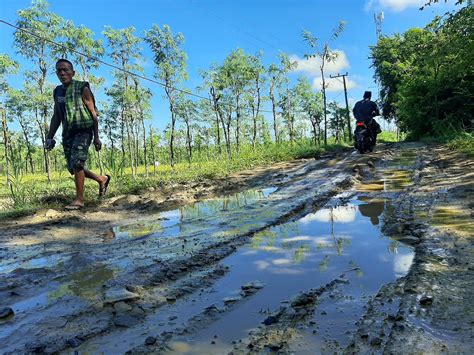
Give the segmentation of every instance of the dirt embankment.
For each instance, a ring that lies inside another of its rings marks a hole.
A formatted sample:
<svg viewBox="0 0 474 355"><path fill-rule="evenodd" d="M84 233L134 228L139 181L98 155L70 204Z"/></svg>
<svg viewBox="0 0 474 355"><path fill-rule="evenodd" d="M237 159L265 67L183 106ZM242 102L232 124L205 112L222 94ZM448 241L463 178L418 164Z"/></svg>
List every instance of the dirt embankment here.
<svg viewBox="0 0 474 355"><path fill-rule="evenodd" d="M320 159L284 163L239 173L221 181L179 185L134 196L123 196L107 200L100 207L74 212L47 210L30 217L6 221L0 228L0 308L13 310L15 314L1 318L0 340L5 343L4 352L104 351L125 352L188 351L193 348L203 353L252 352L265 351L293 352L316 333L307 331L317 325L324 311L316 312L323 303L348 298L352 286L360 282L360 267L349 264L317 284L303 284L300 291L289 292L290 299L278 299L278 289L257 280L238 281L244 264L232 264L232 256L241 254L239 261L256 250L241 251L244 247L256 243L272 226L289 225L329 204L332 218L334 208L356 197L384 210L370 215L370 220L392 239L414 248L415 255L408 274L384 285L368 299L360 298L367 304L355 325L347 326L347 342L339 340L319 350L343 352L468 352L472 348L473 304L470 295L473 290L472 240L473 162L443 148L411 144L382 146L370 155L333 154ZM232 319L232 313L242 312L241 317L253 318L247 306L267 291L275 294L282 307L270 305L249 336L238 335L238 340L220 343L216 335L207 340L205 329L219 329L220 320ZM297 245L293 262L279 256L273 260L280 272L301 272L301 255L312 255L307 245ZM201 199L253 189L258 193L243 193L231 201L210 202L201 208L179 209ZM292 243L305 242L299 234L284 240L284 248L276 248L272 231L265 252L282 253ZM215 284L222 279L227 287L238 287L239 292L230 296ZM333 255L343 255L343 238L334 238L336 250ZM320 270L326 270L325 261L336 257L329 253L320 261ZM270 264L262 259L254 261L260 270ZM157 213L177 208L181 215ZM190 348L181 340L194 338L194 346ZM319 237L318 250L327 242ZM389 168L395 162L405 170ZM263 191L270 186L272 192L268 197ZM208 304L219 296L222 302Z"/></svg>

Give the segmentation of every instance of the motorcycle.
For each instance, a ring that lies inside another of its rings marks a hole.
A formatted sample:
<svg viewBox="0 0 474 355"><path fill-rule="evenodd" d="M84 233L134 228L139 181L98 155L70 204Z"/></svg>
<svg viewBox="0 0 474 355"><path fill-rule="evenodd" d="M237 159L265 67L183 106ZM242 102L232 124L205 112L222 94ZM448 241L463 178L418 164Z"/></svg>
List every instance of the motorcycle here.
<svg viewBox="0 0 474 355"><path fill-rule="evenodd" d="M356 128L354 134L355 139L354 144L355 148L362 154L366 152L372 152L374 147L374 140L372 136L371 130L367 126L364 121L357 120L356 124Z"/></svg>

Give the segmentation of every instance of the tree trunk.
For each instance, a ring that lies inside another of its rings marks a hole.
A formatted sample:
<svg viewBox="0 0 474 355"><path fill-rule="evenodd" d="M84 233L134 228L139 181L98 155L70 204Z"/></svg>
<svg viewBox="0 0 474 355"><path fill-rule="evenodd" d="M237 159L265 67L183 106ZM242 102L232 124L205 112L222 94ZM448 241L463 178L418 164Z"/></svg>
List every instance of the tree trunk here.
<svg viewBox="0 0 474 355"><path fill-rule="evenodd" d="M132 145L131 147L132 142L130 132L130 125L127 121L126 125L128 146L130 160L130 164L132 172L132 176L134 179L136 178L134 169L133 152Z"/></svg>
<svg viewBox="0 0 474 355"><path fill-rule="evenodd" d="M220 96L215 95L215 91L212 87L210 91L213 99L214 111L215 109L216 114L219 119L223 129L225 142L226 142L226 147L229 157L231 157L231 152L230 131L230 120L228 120L228 123L226 128L226 123L224 119L224 115L221 110L218 102L220 98ZM221 153L220 146L219 147L219 153Z"/></svg>
<svg viewBox="0 0 474 355"><path fill-rule="evenodd" d="M216 118L215 124L216 126L216 134L218 153L220 154L222 153L221 148L220 126L219 119L219 114L217 109L216 106L217 100L216 102L214 88L211 87L210 90L211 96L213 101L213 105Z"/></svg>
<svg viewBox="0 0 474 355"><path fill-rule="evenodd" d="M154 147L153 136L153 129L150 123L150 147L152 156L153 164L153 174L156 175L156 160Z"/></svg>
<svg viewBox="0 0 474 355"><path fill-rule="evenodd" d="M170 143L170 163L171 167L174 167L175 162L174 143L175 127L176 119L173 106L170 102L171 118L171 124Z"/></svg>
<svg viewBox="0 0 474 355"><path fill-rule="evenodd" d="M322 81L322 91L323 97L324 117L324 145L327 146L327 114L326 109L327 105L326 100L326 96L325 83L323 66L321 67Z"/></svg>
<svg viewBox="0 0 474 355"><path fill-rule="evenodd" d="M236 148L237 152L239 152L240 144L240 120L241 116L240 107L240 94L238 94L236 100Z"/></svg>
<svg viewBox="0 0 474 355"><path fill-rule="evenodd" d="M189 120L187 119L185 119L186 129L186 137L188 152L188 159L190 165L192 162L192 140L190 131Z"/></svg>
<svg viewBox="0 0 474 355"><path fill-rule="evenodd" d="M312 117L311 122L313 134L314 144L317 145L318 141L317 123L317 121L314 117L313 119Z"/></svg>
<svg viewBox="0 0 474 355"><path fill-rule="evenodd" d="M4 109L2 109L2 128L4 140L5 157L6 163L6 179L8 188L11 188L10 169L9 145L8 129L6 119L6 113Z"/></svg>
<svg viewBox="0 0 474 355"><path fill-rule="evenodd" d="M270 88L270 98L272 105L273 123L273 127L274 131L275 141L278 145L279 142L278 131L277 119L276 106L275 99L273 91L274 90L274 86L272 83L272 85Z"/></svg>
<svg viewBox="0 0 474 355"><path fill-rule="evenodd" d="M232 154L230 137L231 137L230 133L231 121L232 116L232 112L229 110L227 117L225 129L227 132L227 149L229 158L232 158Z"/></svg>
<svg viewBox="0 0 474 355"><path fill-rule="evenodd" d="M122 162L121 164L123 167L126 161L125 144L125 123L126 125L125 116L125 110L123 106L122 105L121 114L121 138L121 144L122 158Z"/></svg>
<svg viewBox="0 0 474 355"><path fill-rule="evenodd" d="M27 159L30 165L30 172L33 173L34 171L32 155L32 149L27 132L27 129L22 119L20 118L18 119L19 123L22 129L23 135L24 136L27 147ZM28 172L27 165L26 163L26 172Z"/></svg>
<svg viewBox="0 0 474 355"><path fill-rule="evenodd" d="M252 141L253 149L255 149L256 145L257 125L257 118L259 113L260 107L261 98L260 96L259 77L257 77L256 80L256 84L257 100L256 111L254 108L253 113L253 137Z"/></svg>
<svg viewBox="0 0 474 355"><path fill-rule="evenodd" d="M143 137L143 141L144 157L145 172L145 176L149 177L148 176L148 164L147 153L146 134L146 129L143 117L142 116L141 122L142 120Z"/></svg>
<svg viewBox="0 0 474 355"><path fill-rule="evenodd" d="M325 80L324 73L325 59L327 54L328 48L326 44L324 50L321 60L322 59L320 68L322 79L322 92L323 96L324 116L324 142L325 148L327 145L327 110L326 93Z"/></svg>

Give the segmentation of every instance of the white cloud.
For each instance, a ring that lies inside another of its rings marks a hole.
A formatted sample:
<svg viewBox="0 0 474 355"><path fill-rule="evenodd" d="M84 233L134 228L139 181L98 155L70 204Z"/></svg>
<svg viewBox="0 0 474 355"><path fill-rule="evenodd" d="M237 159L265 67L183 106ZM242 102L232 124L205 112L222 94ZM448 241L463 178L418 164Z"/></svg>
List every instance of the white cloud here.
<svg viewBox="0 0 474 355"><path fill-rule="evenodd" d="M256 261L255 263L257 267L258 270L263 270L267 269L270 265L270 263L266 261L260 260L262 261Z"/></svg>
<svg viewBox="0 0 474 355"><path fill-rule="evenodd" d="M326 86L326 91L329 92L335 92L344 90L344 87L343 82L341 78L326 78L325 76ZM317 90L321 90L322 86L322 81L321 77L317 77L313 79L312 84L313 88ZM346 77L346 86L347 90L349 90L358 86L358 84L354 81Z"/></svg>
<svg viewBox="0 0 474 355"><path fill-rule="evenodd" d="M308 59L300 58L296 55L290 56L290 60L294 61L298 64L294 72L303 72L311 76L315 76L320 75L320 66L321 60L317 57L310 58ZM324 69L326 74L334 74L346 69L350 67L349 62L346 55L344 51L340 50L334 50L338 55L336 60L332 62L327 62Z"/></svg>
<svg viewBox="0 0 474 355"><path fill-rule="evenodd" d="M276 259L272 260L272 262L273 264L278 266L281 265L287 265L292 264L292 260L283 258L279 259Z"/></svg>
<svg viewBox="0 0 474 355"><path fill-rule="evenodd" d="M375 6L374 5L374 0L367 0L364 6L364 10L367 12L372 11L372 10Z"/></svg>
<svg viewBox="0 0 474 355"><path fill-rule="evenodd" d="M309 236L298 236L294 237L286 238L282 239L281 243L288 243L302 241L306 241L311 240L311 237Z"/></svg>
<svg viewBox="0 0 474 355"><path fill-rule="evenodd" d="M330 75L342 73L350 67L349 61L344 51L340 50L334 50L338 55L336 60L333 62L326 62L324 70L326 80L327 90L328 92L341 91L344 89L342 79L331 79ZM301 58L296 55L291 55L290 59L296 62L297 66L294 72L301 72L309 76L312 82L312 85L315 90L320 91L322 86L320 67L321 59L316 57L307 59ZM346 78L346 86L348 90L356 87L359 85L354 81L347 77Z"/></svg>
<svg viewBox="0 0 474 355"><path fill-rule="evenodd" d="M403 276L407 274L412 263L413 262L414 254L412 251L411 253L405 254L398 254L394 257L393 261L393 265L394 271L397 276Z"/></svg>
<svg viewBox="0 0 474 355"><path fill-rule="evenodd" d="M332 209L323 209L319 210L315 213L308 214L298 221L305 224L310 223L314 221L321 222L330 222L332 221L342 223L349 223L354 221L356 217L356 206L350 204L343 206L339 206Z"/></svg>
<svg viewBox="0 0 474 355"><path fill-rule="evenodd" d="M419 8L423 6L426 2L426 0L367 0L364 7L365 11L371 11L377 8L388 10L395 12L400 12L406 9L411 8Z"/></svg>

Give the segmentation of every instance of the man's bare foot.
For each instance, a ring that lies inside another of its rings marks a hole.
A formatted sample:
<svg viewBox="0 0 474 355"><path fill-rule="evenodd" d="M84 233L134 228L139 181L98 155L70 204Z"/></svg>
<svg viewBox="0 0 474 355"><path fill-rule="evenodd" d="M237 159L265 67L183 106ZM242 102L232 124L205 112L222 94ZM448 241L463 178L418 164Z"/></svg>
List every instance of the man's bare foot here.
<svg viewBox="0 0 474 355"><path fill-rule="evenodd" d="M65 209L70 210L77 210L82 208L83 206L84 208L84 202L79 200L74 200L72 203L66 206L65 205Z"/></svg>
<svg viewBox="0 0 474 355"><path fill-rule="evenodd" d="M101 181L99 184L99 197L103 197L106 195L109 183L111 179L111 177L110 175L106 175L101 177Z"/></svg>

